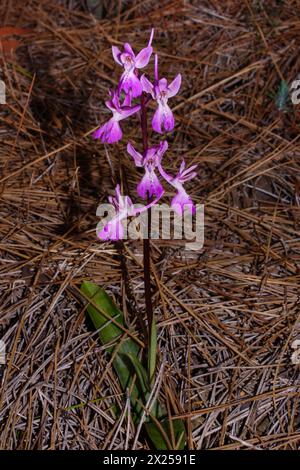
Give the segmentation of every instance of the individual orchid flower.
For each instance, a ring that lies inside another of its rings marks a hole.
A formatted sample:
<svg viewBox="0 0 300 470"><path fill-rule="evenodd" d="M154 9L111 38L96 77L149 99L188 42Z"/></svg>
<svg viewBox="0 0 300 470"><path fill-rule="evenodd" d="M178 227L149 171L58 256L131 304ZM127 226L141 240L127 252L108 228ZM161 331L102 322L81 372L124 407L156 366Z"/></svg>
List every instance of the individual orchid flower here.
<svg viewBox="0 0 300 470"><path fill-rule="evenodd" d="M119 121L125 119L140 110L140 104L132 107L130 106L131 100L130 94L126 95L122 107L120 104L119 97L115 91L110 91L111 99L105 102L106 106L112 111L113 115L110 119L93 133L93 139L101 139L102 143L107 143L111 144L119 141L122 137L122 130L120 126Z"/></svg>
<svg viewBox="0 0 300 470"><path fill-rule="evenodd" d="M172 207L181 217L184 212L185 206L189 209L192 214L196 213L195 212L195 207L191 198L187 193L183 186L184 183L194 178L198 174L194 171L198 165L193 165L189 168L185 169L185 161L183 160L180 167L178 174L174 178L165 172L161 165L158 166L161 176L170 184L174 187L177 191L176 195L172 198L171 205Z"/></svg>
<svg viewBox="0 0 300 470"><path fill-rule="evenodd" d="M168 104L168 99L174 96L178 93L181 83L181 76L179 73L172 82L168 85L166 78L158 79L158 59L156 54L155 56L155 66L154 85L143 75L141 78L141 82L144 92L151 94L152 98L157 101L158 107L152 119L152 126L155 131L159 133L163 133L162 127L166 131L173 131L175 123L173 113Z"/></svg>
<svg viewBox="0 0 300 470"><path fill-rule="evenodd" d="M145 206L136 208L132 202L129 196L122 196L120 191L120 187L121 186L117 185L115 191L116 195L108 197L109 202L112 204L115 210L116 214L102 229L97 235L103 241L117 241L124 238L124 229L122 221L126 218L138 215L146 211L153 205L155 205L158 200L158 197ZM160 196L162 196L163 190Z"/></svg>
<svg viewBox="0 0 300 470"><path fill-rule="evenodd" d="M152 147L148 149L144 157L138 152L134 148L129 142L127 145L127 150L129 154L133 157L136 167L144 167L145 173L141 181L137 187L138 195L144 199L155 196L158 198L160 198L163 192L163 188L155 172L155 170L160 164L163 155L167 149L168 145L167 141L163 141L157 146Z"/></svg>
<svg viewBox="0 0 300 470"><path fill-rule="evenodd" d="M124 52L121 52L117 46L112 46L112 52L114 60L120 65L124 67L124 71L120 79L118 90L119 90L119 94L123 90L127 95L131 91L132 98L136 98L142 94L142 86L136 72L136 69L141 69L148 65L153 49L151 45L154 32L152 28L149 42L147 47L143 49L136 55L135 55L131 46L128 42L124 44Z"/></svg>
<svg viewBox="0 0 300 470"><path fill-rule="evenodd" d="M133 215L134 211L134 207L132 202L129 196L122 196L120 191L120 187L121 186L117 185L115 191L116 195L108 197L109 202L112 204L115 210L116 214L103 228L98 234L98 236L102 241L106 241L110 240L115 241L122 239L124 236L124 228L122 222L122 220L128 216Z"/></svg>

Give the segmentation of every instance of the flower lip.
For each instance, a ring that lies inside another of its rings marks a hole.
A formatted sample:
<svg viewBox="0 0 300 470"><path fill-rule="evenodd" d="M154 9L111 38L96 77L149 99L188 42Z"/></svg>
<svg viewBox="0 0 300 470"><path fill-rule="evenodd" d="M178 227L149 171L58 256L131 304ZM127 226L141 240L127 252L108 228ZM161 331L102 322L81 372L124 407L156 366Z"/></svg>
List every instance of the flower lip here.
<svg viewBox="0 0 300 470"><path fill-rule="evenodd" d="M195 214L195 206L192 201L191 197L187 194L183 187L181 187L173 198L171 202L171 206L175 211L178 214L182 216L186 208L190 213Z"/></svg>
<svg viewBox="0 0 300 470"><path fill-rule="evenodd" d="M157 176L154 171L154 168L151 168L151 170L149 167L145 168L145 173L142 179L137 188L137 193L138 191L139 196L145 199L148 197L154 197L152 196L160 197L163 192L163 189L161 184Z"/></svg>
<svg viewBox="0 0 300 470"><path fill-rule="evenodd" d="M164 153L167 149L168 145L167 141L163 141L159 143L161 144L149 148L144 156L135 150L131 143L127 143L127 150L129 154L133 157L136 167L143 167L145 172L140 183L138 184L137 189L139 196L145 199L149 196L150 197L155 196L159 198L163 192L163 188L154 170L159 167Z"/></svg>

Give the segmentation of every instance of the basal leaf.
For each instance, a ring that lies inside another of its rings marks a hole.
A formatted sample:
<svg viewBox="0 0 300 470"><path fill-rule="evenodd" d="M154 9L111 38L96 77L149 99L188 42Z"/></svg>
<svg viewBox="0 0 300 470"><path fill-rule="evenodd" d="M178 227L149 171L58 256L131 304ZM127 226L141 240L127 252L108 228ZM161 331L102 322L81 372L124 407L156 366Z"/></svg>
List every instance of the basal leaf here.
<svg viewBox="0 0 300 470"><path fill-rule="evenodd" d="M134 422L138 422L149 398L153 384L156 363L157 335L155 319L152 323L147 372L138 357L140 349L138 345L130 336L126 337L124 330L126 327L123 314L103 288L85 280L81 286L81 291L90 301L87 307L87 311L95 327L99 332L100 341L104 345L108 345L107 350L110 354L114 354L113 365L120 381L121 386L124 392L129 388ZM167 420L165 411L157 399L152 407L144 425L145 429L155 448L163 450L173 448L183 450L186 438L184 423L179 420L171 421ZM133 378L136 374L137 379L133 384ZM170 436L174 436L175 442L173 442ZM172 425L172 433L170 427Z"/></svg>
<svg viewBox="0 0 300 470"><path fill-rule="evenodd" d="M84 281L81 286L81 291L92 301L94 305L88 303L87 311L96 329L99 329L99 336L100 340L103 345L112 343L120 339L124 332L118 325L108 320L112 318L124 328L124 319L123 314L115 304L109 295L100 287L88 281ZM136 412L141 412L141 406L137 404L137 399L142 399L139 389L136 384L132 384L133 372L132 364L126 355L130 353L133 357L137 357L140 348L133 339L129 337L124 339L121 343L117 343L118 350L113 362L113 365L119 378L122 388L125 392L129 388L131 391L131 398ZM115 346L107 347L108 353L113 353Z"/></svg>
<svg viewBox="0 0 300 470"><path fill-rule="evenodd" d="M183 450L185 446L186 438L186 432L184 424L182 420L177 419L169 422L170 421L166 418L160 421L158 426L157 422L152 421L148 423L145 423L145 426L147 433L156 449L159 450ZM172 433L170 427L172 425L175 442L172 444L171 437ZM163 433L160 429L159 424L163 431Z"/></svg>
<svg viewBox="0 0 300 470"><path fill-rule="evenodd" d="M149 392L149 388L147 372L142 365L137 356L136 356L131 353L127 353L125 356L129 358L136 373L142 390L145 398L146 398L147 393Z"/></svg>

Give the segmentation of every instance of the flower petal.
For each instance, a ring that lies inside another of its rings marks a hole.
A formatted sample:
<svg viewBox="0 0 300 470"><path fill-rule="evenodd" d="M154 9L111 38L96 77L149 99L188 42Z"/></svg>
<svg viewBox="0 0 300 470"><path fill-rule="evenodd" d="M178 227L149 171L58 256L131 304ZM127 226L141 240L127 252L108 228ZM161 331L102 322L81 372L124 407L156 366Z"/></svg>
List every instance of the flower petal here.
<svg viewBox="0 0 300 470"><path fill-rule="evenodd" d="M166 78L161 78L158 83L158 87L160 91L160 92L168 90L167 89L167 82Z"/></svg>
<svg viewBox="0 0 300 470"><path fill-rule="evenodd" d="M136 68L142 68L148 65L153 49L151 46L148 46L140 51L136 57L135 60L135 64Z"/></svg>
<svg viewBox="0 0 300 470"><path fill-rule="evenodd" d="M191 167L191 168L185 171L180 177L180 181L182 182L186 182L196 177L197 176L197 172L195 171L193 171L193 167Z"/></svg>
<svg viewBox="0 0 300 470"><path fill-rule="evenodd" d="M125 106L130 107L131 105L131 92L127 93L129 94L125 94L124 100L122 106Z"/></svg>
<svg viewBox="0 0 300 470"><path fill-rule="evenodd" d="M131 46L129 43L125 43L124 45L124 49L126 53L130 54L134 59L135 57L135 55Z"/></svg>
<svg viewBox="0 0 300 470"><path fill-rule="evenodd" d="M107 123L106 123L100 127L95 131L93 132L92 137L95 139L101 139L102 136L105 131L105 129L107 125Z"/></svg>
<svg viewBox="0 0 300 470"><path fill-rule="evenodd" d="M144 92L151 94L153 98L154 85L144 76L146 75L142 75L142 77L140 79L141 84Z"/></svg>
<svg viewBox="0 0 300 470"><path fill-rule="evenodd" d="M120 93L123 89L124 90L126 94L131 93L132 98L135 98L141 95L143 90L139 78L135 75L134 70L130 70L132 71L125 71L122 75L119 84L119 91Z"/></svg>
<svg viewBox="0 0 300 470"><path fill-rule="evenodd" d="M198 165L196 164L186 169L185 168L185 162L183 159L182 161L179 172L177 176L177 179L182 183L190 180L197 176L197 172L193 171L197 168Z"/></svg>
<svg viewBox="0 0 300 470"><path fill-rule="evenodd" d="M122 221L117 215L117 217L108 222L98 234L97 234L99 238L103 241L109 241L107 240L116 241L122 239L124 236L124 230L122 222Z"/></svg>
<svg viewBox="0 0 300 470"><path fill-rule="evenodd" d="M163 107L163 125L166 131L168 132L173 130L174 128L175 122L173 114L170 108L166 103Z"/></svg>
<svg viewBox="0 0 300 470"><path fill-rule="evenodd" d="M117 91L113 90L114 91L110 90L111 102L115 109L118 110L120 107L119 97Z"/></svg>
<svg viewBox="0 0 300 470"><path fill-rule="evenodd" d="M131 82L132 97L135 98L141 95L142 95L142 86L138 77L133 73L132 75Z"/></svg>
<svg viewBox="0 0 300 470"><path fill-rule="evenodd" d="M148 47L151 46L154 34L154 28L151 29L150 37L148 45Z"/></svg>
<svg viewBox="0 0 300 470"><path fill-rule="evenodd" d="M121 185L117 184L115 190L115 198L117 202L118 206L119 204L119 203L121 199L122 195L121 194L120 186Z"/></svg>
<svg viewBox="0 0 300 470"><path fill-rule="evenodd" d="M153 117L152 122L152 126L155 131L159 133L162 133L162 125L167 132L168 132L173 130L174 128L175 123L173 114L171 110L167 104L165 104L159 103L158 107Z"/></svg>
<svg viewBox="0 0 300 470"><path fill-rule="evenodd" d="M154 115L152 120L152 124L153 130L161 134L162 134L162 129L161 129L163 122L163 109L162 105L159 104L157 109Z"/></svg>
<svg viewBox="0 0 300 470"><path fill-rule="evenodd" d="M127 152L133 157L135 164L137 167L141 167L142 165L143 160L143 156L138 152L137 152L131 144L131 143L128 142L127 147Z"/></svg>
<svg viewBox="0 0 300 470"><path fill-rule="evenodd" d="M135 105L137 106L129 107L124 107L120 108L120 110L118 114L118 120L126 119L128 117L134 114L139 111L141 106L139 105Z"/></svg>
<svg viewBox="0 0 300 470"><path fill-rule="evenodd" d="M122 131L120 126L119 123L113 120L112 126L111 127L107 133L106 139L107 143L109 143L111 144L116 142L122 139Z"/></svg>
<svg viewBox="0 0 300 470"><path fill-rule="evenodd" d="M119 124L112 117L108 122L103 125L93 133L93 138L96 139L101 139L102 143L110 143L110 144L114 143L118 141L122 138L122 131Z"/></svg>
<svg viewBox="0 0 300 470"><path fill-rule="evenodd" d="M179 175L181 175L183 172L185 168L185 161L183 158L182 160L179 171Z"/></svg>
<svg viewBox="0 0 300 470"><path fill-rule="evenodd" d="M120 59L121 53L120 49L116 46L112 46L112 54L115 61L116 62L120 65L122 65L122 63Z"/></svg>
<svg viewBox="0 0 300 470"><path fill-rule="evenodd" d="M161 142L160 141L158 153L160 154L160 156L161 158L163 154L167 151L168 147L168 143L166 140Z"/></svg>
<svg viewBox="0 0 300 470"><path fill-rule="evenodd" d="M111 111L113 111L111 112L115 111L115 107L112 102L113 101L109 100L105 102L106 107Z"/></svg>
<svg viewBox="0 0 300 470"><path fill-rule="evenodd" d="M185 208L193 214L195 213L195 207L190 196L187 194L183 187L181 187L173 198L171 202L171 206L177 214L181 215L182 216L184 212Z"/></svg>
<svg viewBox="0 0 300 470"><path fill-rule="evenodd" d="M137 191L140 197L144 198L142 199L147 199L147 197L151 197L153 196L160 197L163 191L163 188L157 176L154 171L148 171L146 170L145 174L142 179L137 188Z"/></svg>
<svg viewBox="0 0 300 470"><path fill-rule="evenodd" d="M178 74L175 78L167 88L168 92L168 98L170 98L176 95L178 92L180 88L181 84L181 74Z"/></svg>

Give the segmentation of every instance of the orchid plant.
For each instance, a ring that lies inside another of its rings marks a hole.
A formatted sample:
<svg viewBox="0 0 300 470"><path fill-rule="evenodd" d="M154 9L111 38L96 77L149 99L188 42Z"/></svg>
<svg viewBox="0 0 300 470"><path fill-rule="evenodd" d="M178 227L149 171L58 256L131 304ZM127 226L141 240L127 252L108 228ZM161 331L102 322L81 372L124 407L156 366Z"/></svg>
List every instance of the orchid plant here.
<svg viewBox="0 0 300 470"><path fill-rule="evenodd" d="M134 217L145 211L149 211L148 224L148 238L143 240L145 297L147 324L141 319L145 335L144 339L148 358L147 371L138 357L139 350L131 339L121 347L113 363L124 389L128 390L128 378L130 374L127 370L125 363L131 362L139 379L143 399L136 400L138 392L130 386L132 391L131 398L134 406L141 401L146 404L154 384L157 348L157 332L152 303L150 265L150 227L151 223L150 210L165 194L164 185L168 185L175 190L171 202L171 207L181 216L186 210L193 214L195 210L195 206L184 185L196 176L196 165L186 168L184 158L176 175L169 174L164 168L163 161L169 146L166 137L157 144L149 145L148 137L149 133L147 115L151 102L155 109L151 122L153 132L161 135L173 131L175 124L175 118L168 101L178 93L181 85L181 75L179 74L169 83L165 77L159 78L158 71L158 55L154 54L154 67L153 80L140 72L149 64L153 51L152 44L154 32L152 28L148 45L136 55L129 43L125 43L122 52L117 46L112 46L112 54L115 62L123 68L117 87L109 92L110 98L104 103L112 113L112 117L94 132L93 137L100 140L104 144L114 144L122 139L123 132L119 122L135 115L139 115L141 135L143 146L141 152L131 142L127 142L127 152L136 167L142 170L141 179L137 186L137 196L147 202L144 206L136 208L130 197L121 194L120 184L116 185L115 196L109 196L109 201L115 210L115 214L97 234L101 241L118 241L124 238L123 220L128 217ZM94 302L87 307L96 327L106 325L99 335L104 343L112 341L122 333L123 322L122 313L118 310L113 325L106 324L107 319L116 310L104 291L86 281L82 286L83 293ZM157 449L183 448L185 441L185 428L183 422L179 419L168 422L166 409L159 404L152 407L151 420L145 423L147 433ZM143 408L135 408L136 417L138 420ZM98 301L99 310L94 309ZM171 443L172 439L176 441L175 445ZM110 327L112 334L107 334ZM121 326L117 329L117 325L121 322Z"/></svg>

